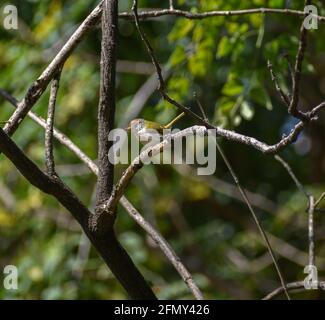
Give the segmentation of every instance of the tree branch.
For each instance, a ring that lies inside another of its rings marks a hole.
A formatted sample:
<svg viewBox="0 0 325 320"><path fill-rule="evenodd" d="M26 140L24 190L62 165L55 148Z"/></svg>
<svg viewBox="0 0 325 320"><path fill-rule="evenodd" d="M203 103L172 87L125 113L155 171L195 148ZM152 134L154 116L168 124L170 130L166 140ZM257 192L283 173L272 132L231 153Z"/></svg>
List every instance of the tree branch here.
<svg viewBox="0 0 325 320"><path fill-rule="evenodd" d="M194 295L197 299L201 299L202 295L200 291L193 281L185 266L182 263L180 259L169 245L168 243L159 232L154 229L140 214L132 205L125 196L121 196L120 202L127 212L141 227L145 229L152 238L156 241L169 261L172 263ZM93 173L98 176L99 172L97 165L74 144L71 140L54 127L54 137L71 151L83 162L84 162ZM46 128L46 124L45 120L30 111L28 115L38 124L45 129ZM14 106L17 106L17 100L8 93L2 89L0 89L0 94ZM118 241L114 240L112 245ZM140 290L143 286L139 286Z"/></svg>
<svg viewBox="0 0 325 320"><path fill-rule="evenodd" d="M309 197L308 220L308 230L309 250L309 265L311 266L315 266L315 248L314 229L314 218L315 204L315 200L313 196L311 194Z"/></svg>
<svg viewBox="0 0 325 320"><path fill-rule="evenodd" d="M101 205L108 200L112 191L114 178L114 166L109 160L108 156L109 150L113 142L108 140L109 133L114 128L115 108L115 94L116 58L118 23L118 0L106 0L103 3L102 24L101 59L100 100L98 110L98 167L99 171L97 185L95 216L92 217L91 222L93 229L100 233L102 229L113 225L115 218L115 211L110 215L104 213L101 209ZM100 220L105 218L105 222Z"/></svg>
<svg viewBox="0 0 325 320"><path fill-rule="evenodd" d="M259 221L257 215L254 210L246 194L239 181L238 177L235 173L229 161L217 140L216 141L216 146L218 151L223 159L237 186L239 191L248 207L249 210L252 215L261 234L264 240L272 259L281 283L288 299L290 300L290 297L286 289L284 279L282 273L278 264L270 243L266 234L263 227ZM158 88L164 98L175 106L182 109L183 106L168 96L168 95L165 91L165 86L158 60L155 55L152 47L144 32L142 31L139 23L139 19L137 11L138 1L134 0L133 3L132 10L134 17L136 26L139 33L146 47L153 64L154 64L160 84ZM200 122L205 124L206 123L211 126L209 122L197 115L188 108L184 107L183 111L191 115L195 115L196 118L200 119ZM109 206L109 210L114 208L114 201L111 208ZM110 206L110 203L107 204Z"/></svg>
<svg viewBox="0 0 325 320"><path fill-rule="evenodd" d="M274 158L285 168L292 179L296 185L298 189L299 190L305 195L308 200L310 196L310 194L305 188L303 185L298 179L294 173L292 169L288 163L281 157L279 155L275 155Z"/></svg>
<svg viewBox="0 0 325 320"><path fill-rule="evenodd" d="M288 96L284 93L280 86L273 70L273 67L270 61L268 61L268 69L269 69L272 81L274 84L275 88L285 105L288 107L290 106L290 100Z"/></svg>
<svg viewBox="0 0 325 320"><path fill-rule="evenodd" d="M135 0L133 2L132 10L136 27L151 59L156 71L159 82L158 89L164 99L172 105L179 109L209 129L215 129L218 135L227 139L251 146L266 154L274 154L280 151L292 143L295 142L299 134L308 123L305 121L300 121L292 130L289 135L283 138L276 144L272 145L268 145L254 138L238 134L232 131L226 130L213 125L194 112L188 107L171 98L166 91L165 84L160 65L152 47L144 32L142 30L139 23L139 17L137 5L139 3ZM321 108L325 107L325 101L323 103L314 108L309 112L305 114L309 122L316 120L315 115L319 112Z"/></svg>
<svg viewBox="0 0 325 320"><path fill-rule="evenodd" d="M28 90L23 100L19 103L19 107L12 116L9 123L5 126L5 130L10 136L14 133L23 119L42 95L56 72L63 64L83 38L88 32L90 30L98 24L101 18L103 0L87 17L72 35L59 52L39 77ZM256 8L252 9L227 11L216 11L197 13L193 13L188 11L164 9L146 11L138 14L139 19L154 18L167 15L171 15L183 17L189 19L202 19L219 16L247 15L252 14L279 14L303 17L305 16L305 12L296 10L284 9L260 8ZM132 19L134 16L132 12L124 12L119 14L119 18ZM321 22L325 22L325 17L321 16L314 16Z"/></svg>
<svg viewBox="0 0 325 320"><path fill-rule="evenodd" d="M15 166L30 183L42 191L55 197L74 217L80 224L90 240L118 280L125 289L132 299L156 299L154 294L126 252L121 246L116 238L113 228L109 229L105 234L98 235L93 233L88 224L88 217L93 214L87 209L67 186L57 177L51 177L40 170L16 145L0 127L0 150Z"/></svg>
<svg viewBox="0 0 325 320"><path fill-rule="evenodd" d="M124 193L127 187L135 175L143 166L146 160L158 154L174 140L178 140L184 137L192 135L196 133L203 135L207 134L206 128L202 126L193 126L185 129L176 133L167 135L162 142L148 148L141 152L141 154L135 158L124 172L118 182L115 186L112 193L111 197L103 204L102 210L109 212L114 212L118 203L120 199Z"/></svg>
<svg viewBox="0 0 325 320"><path fill-rule="evenodd" d="M127 197L122 196L121 203L134 220L146 231L160 248L163 252L167 258L172 264L180 275L185 283L193 294L197 300L202 300L203 296L200 290L195 283L191 275L186 268L182 263L180 259L172 248L159 232L148 222L144 219L142 215L136 210L126 198Z"/></svg>
<svg viewBox="0 0 325 320"><path fill-rule="evenodd" d="M100 3L82 23L65 44L59 52L35 82L31 85L22 101L20 101L16 110L9 120L4 129L7 134L11 135L15 132L22 121L44 92L57 71L62 67L64 63L89 30L93 28L99 21L101 14L101 5Z"/></svg>
<svg viewBox="0 0 325 320"><path fill-rule="evenodd" d="M292 97L289 105L288 112L293 116L303 121L308 121L310 120L308 116L302 112L298 110L299 98L300 87L301 73L302 65L304 58L305 52L307 45L307 30L304 25L304 21L303 21L300 28L300 36L298 52L297 51L293 80ZM305 7L311 3L311 0L305 0Z"/></svg>
<svg viewBox="0 0 325 320"><path fill-rule="evenodd" d="M50 96L48 108L47 122L45 134L45 153L47 173L51 176L56 175L55 170L55 164L53 152L53 131L55 111L57 95L59 87L60 76L61 74L61 70L59 70L54 77L52 83Z"/></svg>
<svg viewBox="0 0 325 320"><path fill-rule="evenodd" d="M296 282L288 283L286 286L288 291L295 291L297 290L301 291L305 291L304 283L303 281L300 281ZM283 287L280 287L276 289L263 298L263 300L269 300L273 299L277 297L284 292ZM325 282L318 282L318 289L323 290L325 290Z"/></svg>
<svg viewBox="0 0 325 320"><path fill-rule="evenodd" d="M193 20L197 20L221 16L235 16L257 14L276 14L296 16L301 17L305 17L305 12L303 11L286 9L266 8L255 8L251 9L237 10L221 11L193 12L182 10L172 9L167 9L147 10L139 12L138 16L141 20L161 17L162 16L174 16L181 17ZM119 14L120 18L128 19L132 19L134 13L130 12L123 12ZM325 22L325 17L317 15L310 15L316 18L321 22Z"/></svg>

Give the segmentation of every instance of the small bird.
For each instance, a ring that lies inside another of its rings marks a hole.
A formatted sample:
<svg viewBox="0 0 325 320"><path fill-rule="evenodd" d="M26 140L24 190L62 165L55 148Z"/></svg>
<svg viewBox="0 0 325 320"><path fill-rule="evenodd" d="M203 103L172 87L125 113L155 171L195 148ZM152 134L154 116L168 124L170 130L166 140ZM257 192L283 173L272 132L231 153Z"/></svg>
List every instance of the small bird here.
<svg viewBox="0 0 325 320"><path fill-rule="evenodd" d="M159 123L151 121L146 120L141 118L139 119L135 119L130 122L128 128L126 128L126 130L130 130L140 137L147 137L152 135L156 133L162 134L164 129L168 129L172 127L177 121L185 115L184 111L181 114L176 117L170 122L166 125L160 125Z"/></svg>

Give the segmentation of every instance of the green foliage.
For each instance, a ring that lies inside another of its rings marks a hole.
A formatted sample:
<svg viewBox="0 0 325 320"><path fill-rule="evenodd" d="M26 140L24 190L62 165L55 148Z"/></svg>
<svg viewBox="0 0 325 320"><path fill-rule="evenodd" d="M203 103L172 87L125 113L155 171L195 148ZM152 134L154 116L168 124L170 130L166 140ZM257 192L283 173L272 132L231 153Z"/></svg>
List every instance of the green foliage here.
<svg viewBox="0 0 325 320"><path fill-rule="evenodd" d="M277 141L290 125L286 111L273 87L267 67L267 60L272 61L279 83L285 92L289 94L291 85L285 52L293 65L297 48L300 20L296 16L256 15L217 17L201 20L190 20L182 18L166 18L141 23L154 47L159 61L172 71L167 84L168 92L172 97L199 112L194 97L196 93L210 119L216 124L257 137L270 143ZM222 192L223 187L204 179L199 181L187 174L180 174L171 166L145 166L128 189L127 196L146 218L158 228L184 261L207 298L258 298L279 284L272 266L268 265L255 274L241 266L234 257L234 252L239 252L251 262L266 254L266 249L257 236L247 208ZM93 249L81 259L80 250L87 250L80 229L65 210L53 199L29 185L5 157L0 154L0 193L5 185L15 202L12 207L0 197L0 277L3 266L10 263L19 266L19 290L10 293L0 285L0 298L47 299L110 299L127 298L125 293ZM0 85L18 98L22 98L30 85L39 76L58 50L98 1L24 0L10 0L18 7L20 18L20 32L0 30ZM84 40L65 63L58 98L55 126L61 130L89 156L95 160L97 151L96 126L99 83L100 31L95 28ZM271 212L257 211L268 231L306 252L306 203L282 168L270 158L264 157L248 148L227 142L225 149L244 184L248 189L264 196L276 203L278 208ZM192 298L178 275L155 245L123 210L119 207L117 226L119 237L133 259L160 298L169 299L181 299ZM284 157L295 164L295 172L302 181L307 181L318 195L324 188L324 153L324 122L313 133L315 144L309 153L301 153L298 143L284 153ZM311 33L303 74L306 93L302 100L306 106L324 99L324 25L318 30ZM65 181L87 206L92 207L96 180L70 151L56 142L55 155L58 171ZM44 132L27 118L13 137L17 144L40 166L44 168ZM132 21L120 21L120 33L118 55L120 60L148 62L149 58ZM234 0L177 0L177 7L194 12L241 9L265 6L265 0L244 1ZM146 76L129 73L117 73L117 125L126 111L129 103L136 92L146 80ZM179 111L163 101L158 94L153 94L139 116L166 123ZM302 279L302 267L281 257L281 261L287 280ZM49 94L48 90L32 110L45 117ZM13 110L9 104L0 100L0 121L8 120ZM216 177L231 183L229 175L218 156ZM284 8L286 0L269 0L268 7ZM192 120L185 118L180 121L180 128L194 124ZM129 10L130 1L120 1L120 10ZM301 1L292 1L291 9L301 9ZM153 7L152 1L140 1L141 6ZM321 255L325 249L321 239L317 243ZM324 16L325 12L321 1L315 1ZM319 226L324 222L323 216L317 216Z"/></svg>

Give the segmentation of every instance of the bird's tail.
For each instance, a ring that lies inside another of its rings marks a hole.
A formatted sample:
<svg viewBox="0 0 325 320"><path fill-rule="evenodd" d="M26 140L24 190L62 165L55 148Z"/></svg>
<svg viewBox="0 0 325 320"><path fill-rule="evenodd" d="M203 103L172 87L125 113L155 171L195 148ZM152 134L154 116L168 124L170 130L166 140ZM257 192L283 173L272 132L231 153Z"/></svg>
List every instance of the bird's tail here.
<svg viewBox="0 0 325 320"><path fill-rule="evenodd" d="M185 114L183 111L181 114L176 117L170 122L166 125L162 127L165 129L168 129L172 127L178 120L182 118Z"/></svg>

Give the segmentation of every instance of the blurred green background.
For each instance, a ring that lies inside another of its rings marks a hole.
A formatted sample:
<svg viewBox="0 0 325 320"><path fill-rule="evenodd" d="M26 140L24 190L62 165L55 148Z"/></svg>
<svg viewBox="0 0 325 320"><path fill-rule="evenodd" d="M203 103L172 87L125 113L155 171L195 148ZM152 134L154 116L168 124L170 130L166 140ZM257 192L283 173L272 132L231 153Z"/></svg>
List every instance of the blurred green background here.
<svg viewBox="0 0 325 320"><path fill-rule="evenodd" d="M141 22L169 78L168 89L171 96L199 112L194 96L195 92L213 123L257 138L271 144L277 142L297 121L289 117L272 84L267 66L267 59L272 62L282 88L288 93L291 85L286 54L294 65L301 20L295 16L257 15L218 17L201 20L190 20L167 16ZM247 208L243 203L222 160L217 155L217 170L214 176L196 177L196 170L187 166L144 166L125 193L138 210L157 227L179 255L208 299L259 299L280 285L276 273ZM113 299L126 298L126 294L83 235L79 227L69 214L52 198L43 194L27 182L4 156L0 154L0 281L4 265L15 264L19 271L19 290L7 291L0 284L0 299ZM261 220L268 232L287 281L303 280L303 267L308 263L307 219L306 201L279 163L251 148L222 140L223 146L243 184L250 192ZM99 1L9 0L19 9L19 31L8 31L0 26L0 86L21 100L30 85L40 74L77 27ZM87 35L65 64L58 99L55 126L66 134L92 159L96 159L96 125L99 85L100 29L96 28ZM153 89L156 85L153 67L132 21L119 19L119 28L116 126L124 126L133 118L138 116L165 123L178 113L173 106L167 105ZM160 299L180 299L193 298L179 276L160 251L120 206L116 228L119 238ZM324 115L306 130L295 144L281 154L292 166L299 179L318 197L325 188L325 119ZM319 24L319 28L310 32L303 72L301 95L302 104L307 110L325 100L325 24ZM87 206L92 208L96 179L74 154L55 142L55 156L58 173ZM303 9L303 1L267 0L189 1L179 0L174 2L177 8L196 12L212 10L230 10L259 7ZM14 136L14 140L40 167L44 168L44 131L27 117ZM316 218L316 260L320 278L325 271L324 217L320 213ZM33 109L38 115L46 116L49 93L48 89ZM139 8L168 8L168 1L149 1L139 1ZM12 106L0 99L0 121L6 121L13 111ZM315 291L294 295L295 298L322 298L321 292ZM120 11L130 10L133 1L120 0ZM181 128L196 124L186 116L177 125ZM325 15L323 1L313 1L321 15ZM116 167L116 178L120 177L123 167Z"/></svg>

